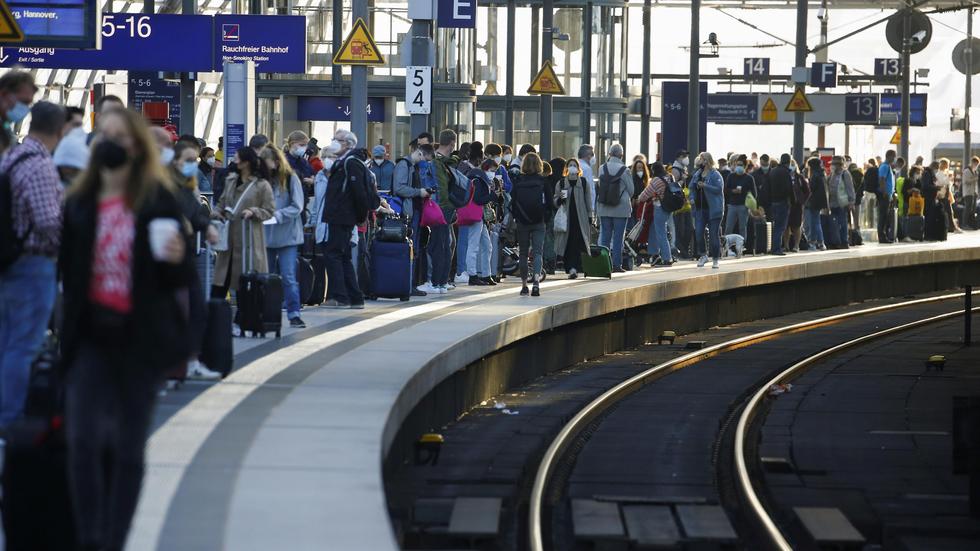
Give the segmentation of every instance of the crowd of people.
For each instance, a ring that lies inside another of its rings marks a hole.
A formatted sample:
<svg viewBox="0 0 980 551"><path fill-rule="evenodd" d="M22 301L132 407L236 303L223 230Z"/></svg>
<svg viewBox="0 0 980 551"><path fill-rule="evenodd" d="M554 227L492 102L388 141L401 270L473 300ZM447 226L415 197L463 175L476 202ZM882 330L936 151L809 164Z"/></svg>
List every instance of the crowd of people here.
<svg viewBox="0 0 980 551"><path fill-rule="evenodd" d="M521 296L540 297L542 280L560 271L573 278L627 271L644 262L665 268L684 258L718 269L722 257L846 247L861 244L861 228L876 227L878 242L945 239L947 232L977 228L977 157L955 179L945 158L925 165L920 157L909 169L893 151L860 167L848 157L808 158L802 168L788 155L730 154L722 158L680 150L668 164L636 155L629 161L621 144L610 144L600 165L594 147L584 144L569 158L542 159L533 145L460 143L454 130L418 134L402 157L380 145L367 149L350 130L338 130L324 148L302 131L291 132L280 147L260 133L226 159L223 142L211 149L203 140L149 124L112 95L98 99L93 133L84 132L83 111L33 99L37 88L30 73L13 70L0 78L0 295L0 438L24 416L34 360L55 335L64 383L64 427L70 492L81 549L122 549L138 498L143 472L143 452L161 382L176 377L215 379L225 374L202 363L209 299L234 299L248 273L273 273L281 280L282 294L274 308L294 329L306 327L301 313L310 293L301 291L303 258L313 259L321 275L323 307L362 310L367 299L448 294L456 285L495 286L507 277L518 277ZM27 136L18 142L11 128L31 115ZM382 259L379 243L391 244L393 253ZM244 334L238 323L229 323L226 333Z"/></svg>

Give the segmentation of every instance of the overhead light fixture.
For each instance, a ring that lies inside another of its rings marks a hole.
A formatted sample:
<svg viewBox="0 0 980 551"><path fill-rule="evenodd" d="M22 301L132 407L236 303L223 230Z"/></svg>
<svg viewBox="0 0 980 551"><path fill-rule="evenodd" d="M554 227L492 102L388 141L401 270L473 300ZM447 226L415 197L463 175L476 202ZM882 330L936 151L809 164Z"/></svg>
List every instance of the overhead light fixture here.
<svg viewBox="0 0 980 551"><path fill-rule="evenodd" d="M928 68L920 68L916 70L916 76L920 78L926 78L928 77L930 73L930 69Z"/></svg>

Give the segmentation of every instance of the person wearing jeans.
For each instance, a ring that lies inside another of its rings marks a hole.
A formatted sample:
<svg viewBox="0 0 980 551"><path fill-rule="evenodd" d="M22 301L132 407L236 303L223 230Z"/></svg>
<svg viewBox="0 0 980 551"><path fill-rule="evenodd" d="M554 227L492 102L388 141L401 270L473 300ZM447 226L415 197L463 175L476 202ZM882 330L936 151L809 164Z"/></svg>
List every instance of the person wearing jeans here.
<svg viewBox="0 0 980 551"><path fill-rule="evenodd" d="M64 108L48 102L40 102L33 107L29 134L22 143L7 151L0 164L0 171L9 176L12 205L12 230L24 239L22 254L0 273L0 426L4 426L20 417L26 401L31 363L41 346L54 304L56 288L56 272L55 259L59 249L62 222L61 209L63 190L51 154L58 142L65 117Z"/></svg>
<svg viewBox="0 0 980 551"><path fill-rule="evenodd" d="M839 242L842 248L848 248L848 225L850 217L850 212L855 202L855 192L852 178L850 173L844 169L844 159L839 156L833 156L831 174L828 181L828 191L831 214L837 231L839 235Z"/></svg>
<svg viewBox="0 0 980 551"><path fill-rule="evenodd" d="M696 246L701 256L698 262L698 267L703 267L707 262L709 253L714 262L712 268L718 269L721 254L720 231L721 220L724 216L724 181L722 176L715 166L715 162L711 153L703 152L700 156L700 166L691 179L692 192L694 196L693 210L695 222L695 232ZM705 245L705 230L708 230L709 244Z"/></svg>
<svg viewBox="0 0 980 551"><path fill-rule="evenodd" d="M302 214L304 198L303 189L299 178L291 169L284 155L275 146L269 145L259 154L269 170L275 205L273 214L276 224L264 225L269 271L278 274L282 277L284 302L290 326L294 328L305 328L306 326L300 316L300 291L296 273L297 269L299 247L303 244Z"/></svg>
<svg viewBox="0 0 980 551"><path fill-rule="evenodd" d="M725 226L725 235L733 233L737 221L739 233L743 239L747 238L747 227L749 220L748 209L745 204L747 196L751 193L755 198L759 196L753 176L747 173L746 165L747 161L745 156L741 155L736 159L734 171L729 177L725 185L725 195L727 215Z"/></svg>
<svg viewBox="0 0 980 551"><path fill-rule="evenodd" d="M599 245L609 248L614 272L623 272L623 253L626 225L632 213L631 200L633 196L633 178L624 162L624 151L622 146L617 143L611 146L608 152L608 161L598 171L600 180L599 187L600 198L597 202L596 214L600 219ZM618 187L618 197L609 197L603 192L606 187Z"/></svg>
<svg viewBox="0 0 980 551"><path fill-rule="evenodd" d="M647 201L651 201L650 206L654 208L653 218L654 242L655 248L649 247L651 254L655 249L660 256L655 265L669 266L673 264L672 248L668 238L669 222L673 219L672 214L663 208L661 202L668 187L666 170L660 162L654 162L651 169L652 179L649 185L638 195L637 202L641 204Z"/></svg>
<svg viewBox="0 0 980 551"><path fill-rule="evenodd" d="M772 254L781 256L785 254L783 247L783 235L787 229L790 206L787 201L773 201L771 204L773 223L773 232L771 238L771 250Z"/></svg>
<svg viewBox="0 0 980 551"><path fill-rule="evenodd" d="M538 275L542 274L545 222L529 225L518 224L516 230L519 249L519 266L521 279L525 282L521 295L527 295L526 281L533 279L534 296L537 296L539 286ZM531 279L528 269L528 255L533 253L533 264L531 268L535 276Z"/></svg>

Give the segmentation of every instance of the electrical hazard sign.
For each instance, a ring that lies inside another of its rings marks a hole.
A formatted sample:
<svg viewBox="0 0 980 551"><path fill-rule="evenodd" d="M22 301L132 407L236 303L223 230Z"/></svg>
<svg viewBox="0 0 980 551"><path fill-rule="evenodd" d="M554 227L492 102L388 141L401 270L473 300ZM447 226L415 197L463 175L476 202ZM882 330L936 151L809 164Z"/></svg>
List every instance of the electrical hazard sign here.
<svg viewBox="0 0 980 551"><path fill-rule="evenodd" d="M565 95L566 93L552 66L551 61L546 61L533 80L527 91L528 94L551 95Z"/></svg>
<svg viewBox="0 0 980 551"><path fill-rule="evenodd" d="M894 133L889 143L892 145L901 145L902 135L901 128L897 128Z"/></svg>
<svg viewBox="0 0 980 551"><path fill-rule="evenodd" d="M5 0L0 0L0 42L17 43L24 41L24 34L7 4Z"/></svg>
<svg viewBox="0 0 980 551"><path fill-rule="evenodd" d="M333 64L340 65L384 65L385 61L363 19L357 18L351 31L343 43L342 47L336 53L333 58Z"/></svg>
<svg viewBox="0 0 980 551"><path fill-rule="evenodd" d="M813 108L805 94L802 87L798 87L789 101L784 110L787 112L812 112Z"/></svg>
<svg viewBox="0 0 980 551"><path fill-rule="evenodd" d="M774 123L778 121L778 109L775 103L771 97L769 97L762 108L761 115L761 122L766 123Z"/></svg>

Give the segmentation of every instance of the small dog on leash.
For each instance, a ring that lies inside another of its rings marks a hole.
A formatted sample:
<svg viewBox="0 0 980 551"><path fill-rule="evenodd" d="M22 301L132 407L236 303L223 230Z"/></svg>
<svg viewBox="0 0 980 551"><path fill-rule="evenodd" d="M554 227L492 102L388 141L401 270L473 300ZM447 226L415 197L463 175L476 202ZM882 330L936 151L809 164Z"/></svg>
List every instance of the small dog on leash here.
<svg viewBox="0 0 980 551"><path fill-rule="evenodd" d="M730 234L721 236L722 246L726 251L726 256L730 257L741 258L743 255L745 239L740 234Z"/></svg>

